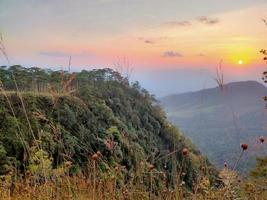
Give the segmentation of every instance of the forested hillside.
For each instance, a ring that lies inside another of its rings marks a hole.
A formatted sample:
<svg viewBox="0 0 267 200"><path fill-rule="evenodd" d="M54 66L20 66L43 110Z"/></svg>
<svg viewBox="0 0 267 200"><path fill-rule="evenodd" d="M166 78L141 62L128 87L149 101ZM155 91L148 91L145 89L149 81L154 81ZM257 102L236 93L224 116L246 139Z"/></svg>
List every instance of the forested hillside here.
<svg viewBox="0 0 267 200"><path fill-rule="evenodd" d="M203 178L207 178L212 186L217 180L217 172L193 145L173 126L167 120L164 113L154 98L136 82L131 84L117 72L110 69L103 69L73 73L58 71L45 70L38 68L25 68L17 65L9 68L3 66L0 70L1 89L0 98L0 171L3 183L10 182L5 186L7 191L18 192L21 188L15 184L22 181L25 189L27 184L36 185L46 184L50 182L62 185L70 181L62 178L66 176L81 178L78 180L89 180L89 187L93 188L93 195L111 195L114 186L119 188L120 193L115 195L131 195L124 191L130 190L139 191L145 200L146 195L164 195L163 190L172 189L180 185L186 188L184 194L193 190ZM67 184L67 191L64 195L72 195L77 188ZM100 193L101 185L107 190ZM27 180L24 184L23 180Z"/></svg>

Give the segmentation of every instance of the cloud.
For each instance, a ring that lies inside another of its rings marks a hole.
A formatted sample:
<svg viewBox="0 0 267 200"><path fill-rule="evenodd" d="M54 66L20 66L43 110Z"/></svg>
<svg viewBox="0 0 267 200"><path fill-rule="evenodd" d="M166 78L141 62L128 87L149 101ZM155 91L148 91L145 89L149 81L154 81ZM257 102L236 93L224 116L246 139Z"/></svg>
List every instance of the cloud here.
<svg viewBox="0 0 267 200"><path fill-rule="evenodd" d="M163 52L162 56L165 57L183 57L183 55L177 52L171 51L167 51Z"/></svg>
<svg viewBox="0 0 267 200"><path fill-rule="evenodd" d="M155 42L155 40L153 39L149 39L142 37L140 37L137 39L147 44L154 44Z"/></svg>
<svg viewBox="0 0 267 200"><path fill-rule="evenodd" d="M151 45L162 42L163 41L168 41L172 39L171 37L165 36L162 36L158 37L137 37L137 39L145 43L146 44Z"/></svg>
<svg viewBox="0 0 267 200"><path fill-rule="evenodd" d="M206 55L202 53L199 53L198 56L203 57Z"/></svg>
<svg viewBox="0 0 267 200"><path fill-rule="evenodd" d="M211 18L206 16L201 16L197 18L197 21L203 24L211 25L218 24L220 22L219 19L215 18Z"/></svg>
<svg viewBox="0 0 267 200"><path fill-rule="evenodd" d="M145 39L144 42L147 44L154 44L155 42L154 41L149 39Z"/></svg>
<svg viewBox="0 0 267 200"><path fill-rule="evenodd" d="M163 23L163 25L171 27L188 27L192 25L193 24L189 21L170 21Z"/></svg>
<svg viewBox="0 0 267 200"><path fill-rule="evenodd" d="M199 16L201 17L197 17L196 20L191 20L177 21L173 20L175 21L169 21L162 23L162 25L170 27L190 27L194 25L195 21L199 22L206 25L212 25L217 24L221 21L217 18L213 18L205 16Z"/></svg>
<svg viewBox="0 0 267 200"><path fill-rule="evenodd" d="M73 57L85 57L92 56L92 54L88 52L84 51L76 53L65 52L63 51L40 51L38 54L42 56L52 57L63 58L72 56Z"/></svg>

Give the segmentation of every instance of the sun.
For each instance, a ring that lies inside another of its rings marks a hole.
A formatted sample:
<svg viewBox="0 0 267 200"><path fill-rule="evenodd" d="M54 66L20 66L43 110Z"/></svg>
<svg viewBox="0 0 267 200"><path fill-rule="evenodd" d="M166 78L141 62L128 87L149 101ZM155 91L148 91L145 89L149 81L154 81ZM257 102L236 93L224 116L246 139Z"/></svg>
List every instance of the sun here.
<svg viewBox="0 0 267 200"><path fill-rule="evenodd" d="M238 64L241 65L243 65L244 61L240 59L239 61L238 59Z"/></svg>

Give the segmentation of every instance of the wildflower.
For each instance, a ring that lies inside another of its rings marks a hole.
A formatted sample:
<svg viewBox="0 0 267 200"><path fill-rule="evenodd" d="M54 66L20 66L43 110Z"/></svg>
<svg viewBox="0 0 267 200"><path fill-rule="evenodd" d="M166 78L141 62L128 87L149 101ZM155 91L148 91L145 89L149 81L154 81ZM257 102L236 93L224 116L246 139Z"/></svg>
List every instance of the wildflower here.
<svg viewBox="0 0 267 200"><path fill-rule="evenodd" d="M96 151L98 152L96 153L98 156L99 157L103 156L102 155L100 151Z"/></svg>
<svg viewBox="0 0 267 200"><path fill-rule="evenodd" d="M106 141L105 140L105 144L109 151L112 151L114 148L114 142L109 139Z"/></svg>
<svg viewBox="0 0 267 200"><path fill-rule="evenodd" d="M98 159L98 154L96 153L92 155L92 160L94 160L94 161Z"/></svg>
<svg viewBox="0 0 267 200"><path fill-rule="evenodd" d="M26 171L26 176L28 177L32 175L30 171Z"/></svg>
<svg viewBox="0 0 267 200"><path fill-rule="evenodd" d="M243 150L244 151L248 149L248 145L244 143L240 145L242 146L241 147Z"/></svg>
<svg viewBox="0 0 267 200"><path fill-rule="evenodd" d="M165 164L164 167L165 170L169 169L168 168L167 164Z"/></svg>
<svg viewBox="0 0 267 200"><path fill-rule="evenodd" d="M123 195L127 197L129 194L129 193L128 189L126 189L123 191Z"/></svg>
<svg viewBox="0 0 267 200"><path fill-rule="evenodd" d="M119 167L117 165L115 168L115 171L118 171L119 169Z"/></svg>
<svg viewBox="0 0 267 200"><path fill-rule="evenodd" d="M168 193L168 191L169 190L165 189L161 192L166 193Z"/></svg>
<svg viewBox="0 0 267 200"><path fill-rule="evenodd" d="M185 182L183 180L180 184L180 186L186 185L185 184Z"/></svg>
<svg viewBox="0 0 267 200"><path fill-rule="evenodd" d="M166 182L167 179L167 177L166 173L163 173L163 178Z"/></svg>
<svg viewBox="0 0 267 200"><path fill-rule="evenodd" d="M151 164L148 166L149 170L150 171L151 171L156 167L152 164Z"/></svg>
<svg viewBox="0 0 267 200"><path fill-rule="evenodd" d="M72 162L70 161L66 161L64 164L66 168L70 168L72 164Z"/></svg>
<svg viewBox="0 0 267 200"><path fill-rule="evenodd" d="M262 135L259 139L261 143L264 143L265 139Z"/></svg>
<svg viewBox="0 0 267 200"><path fill-rule="evenodd" d="M185 157L186 156L188 155L188 149L187 148L183 148L182 153Z"/></svg>

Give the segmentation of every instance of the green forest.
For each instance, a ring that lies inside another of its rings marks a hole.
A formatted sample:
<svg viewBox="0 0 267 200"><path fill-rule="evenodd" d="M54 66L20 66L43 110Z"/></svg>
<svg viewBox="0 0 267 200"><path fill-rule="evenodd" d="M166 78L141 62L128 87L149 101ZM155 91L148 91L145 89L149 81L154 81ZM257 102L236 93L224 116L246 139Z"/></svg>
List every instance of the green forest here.
<svg viewBox="0 0 267 200"><path fill-rule="evenodd" d="M11 190L16 181L20 181L29 176L37 185L49 180L54 180L56 171L68 165L68 175L73 176L80 176L87 177L92 175L92 171L97 170L97 179L106 179L114 177L118 168L122 169L121 173L116 180L116 184L119 188L126 184L130 184L134 187L141 185L153 194L157 194L159 190L163 190L167 188L174 188L178 182L183 182L188 190L192 190L198 180L200 174L208 178L211 185L220 184L217 171L183 134L168 122L164 113L155 98L151 95L136 82L131 84L117 72L110 69L104 69L71 73L60 71L45 70L38 68L26 68L18 65L7 68L3 65L0 72L1 85L0 130L0 173L5 179L8 174L11 179ZM150 170L156 170L150 183Z"/></svg>

